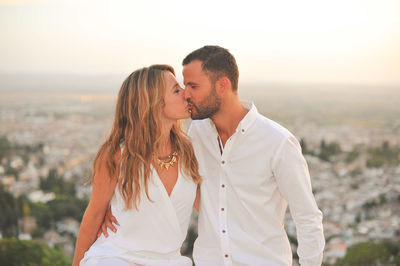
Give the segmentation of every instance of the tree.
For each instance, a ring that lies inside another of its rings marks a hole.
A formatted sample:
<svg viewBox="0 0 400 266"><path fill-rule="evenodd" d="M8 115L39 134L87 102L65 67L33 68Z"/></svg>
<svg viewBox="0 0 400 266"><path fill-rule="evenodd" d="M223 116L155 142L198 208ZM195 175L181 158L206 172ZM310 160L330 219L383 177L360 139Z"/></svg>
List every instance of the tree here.
<svg viewBox="0 0 400 266"><path fill-rule="evenodd" d="M389 262L390 256L389 252L383 243L363 242L364 243L359 243L352 246L347 250L345 257L337 261L335 265L338 266L366 266L385 265Z"/></svg>
<svg viewBox="0 0 400 266"><path fill-rule="evenodd" d="M332 156L339 154L341 152L341 148L339 143L335 142L332 142L328 144L327 144L323 139L320 144L320 151L318 155L319 158L325 161L330 161Z"/></svg>
<svg viewBox="0 0 400 266"><path fill-rule="evenodd" d="M65 181L63 177L58 175L57 171L58 170L54 168L49 171L47 178L43 179L41 179L40 183L40 187L43 191L48 192L55 192L56 194L67 195L75 196L75 184L71 182Z"/></svg>
<svg viewBox="0 0 400 266"><path fill-rule="evenodd" d="M391 147L387 141L384 141L380 147L373 148L368 150L368 154L367 165L369 167L381 167L385 165L394 166L400 164L400 148L398 147Z"/></svg>
<svg viewBox="0 0 400 266"><path fill-rule="evenodd" d="M32 241L22 241L15 238L11 238L9 239L4 239L0 240L0 261L2 265L15 266L26 265L39 266L58 266L71 265L71 261L65 256L64 256L60 250L50 248L44 244Z"/></svg>
<svg viewBox="0 0 400 266"><path fill-rule="evenodd" d="M347 163L351 163L353 162L359 157L360 153L357 149L355 150L354 150L347 154L346 159L345 157L345 162Z"/></svg>
<svg viewBox="0 0 400 266"><path fill-rule="evenodd" d="M0 139L0 159L5 156L8 155L10 148L11 150L11 145L6 136L1 136Z"/></svg>
<svg viewBox="0 0 400 266"><path fill-rule="evenodd" d="M54 220L55 221L59 221L66 217L70 217L75 219L81 221L83 215L88 203L88 200L79 199L71 196L63 195L61 196L57 196L56 199L49 201L47 204Z"/></svg>
<svg viewBox="0 0 400 266"><path fill-rule="evenodd" d="M13 195L8 192L4 190L3 186L0 185L0 208L1 212L0 219L0 229L3 236L16 236L18 233L18 219L21 213L18 202L14 199Z"/></svg>
<svg viewBox="0 0 400 266"><path fill-rule="evenodd" d="M34 203L31 202L30 204L32 216L34 216L35 217L38 228L42 228L46 230L50 229L53 222L53 216L51 211L48 205L40 202Z"/></svg>
<svg viewBox="0 0 400 266"><path fill-rule="evenodd" d="M396 256L393 260L393 264L397 266L400 266L400 255L398 256Z"/></svg>

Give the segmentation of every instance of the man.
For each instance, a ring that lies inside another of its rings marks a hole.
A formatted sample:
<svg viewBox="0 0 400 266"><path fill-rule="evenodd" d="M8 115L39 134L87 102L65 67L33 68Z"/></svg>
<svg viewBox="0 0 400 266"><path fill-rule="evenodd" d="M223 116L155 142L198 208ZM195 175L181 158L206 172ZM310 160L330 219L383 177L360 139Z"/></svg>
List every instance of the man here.
<svg viewBox="0 0 400 266"><path fill-rule="evenodd" d="M198 161L202 178L198 231L198 237L195 243L193 257L197 266L237 265L292 265L292 254L289 242L283 226L284 215L288 204L297 229L298 251L301 265L321 265L323 249L325 244L322 225L322 214L318 208L312 193L308 169L299 144L295 137L287 130L275 122L268 119L258 113L256 107L251 103L240 101L238 95L238 79L239 73L235 59L228 50L217 46L205 46L189 54L183 61L183 72L186 98L191 105L191 115L193 120L189 132Z"/></svg>
<svg viewBox="0 0 400 266"><path fill-rule="evenodd" d="M288 204L297 229L298 251L301 265L321 265L325 241L323 236L322 215L316 204L312 191L308 169L299 144L295 137L287 130L275 122L266 118L260 114L252 103L240 101L237 93L239 72L235 59L228 50L218 46L205 46L187 55L183 62L183 71L186 99L190 103L192 122L189 131L203 180L201 185L198 236L194 246L193 258L197 266L282 265L292 265L292 252L283 224L284 217ZM115 227L108 222L104 223L114 231ZM106 233L104 224L102 232Z"/></svg>

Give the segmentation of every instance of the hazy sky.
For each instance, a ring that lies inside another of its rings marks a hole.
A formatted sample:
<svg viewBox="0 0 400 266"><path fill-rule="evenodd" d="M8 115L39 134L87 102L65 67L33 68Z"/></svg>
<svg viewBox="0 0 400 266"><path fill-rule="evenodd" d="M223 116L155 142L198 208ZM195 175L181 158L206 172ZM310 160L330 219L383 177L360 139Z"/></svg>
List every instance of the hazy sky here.
<svg viewBox="0 0 400 266"><path fill-rule="evenodd" d="M216 44L228 48L235 56L239 65L241 81L296 82L320 82L362 84L400 85L400 0L386 0L341 0L247 1L235 1L207 0L197 1L79 0L12 0L8 1L0 0L0 72L11 73L23 72L36 73L122 74L128 74L137 68L155 63L168 63L174 66L180 76L182 58L193 50L207 44Z"/></svg>

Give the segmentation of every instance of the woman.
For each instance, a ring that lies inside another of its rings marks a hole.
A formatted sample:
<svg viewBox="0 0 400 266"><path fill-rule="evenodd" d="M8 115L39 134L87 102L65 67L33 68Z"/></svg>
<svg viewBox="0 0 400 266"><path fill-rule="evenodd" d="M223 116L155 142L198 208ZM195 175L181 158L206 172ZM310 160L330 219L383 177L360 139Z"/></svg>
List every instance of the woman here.
<svg viewBox="0 0 400 266"><path fill-rule="evenodd" d="M191 259L180 256L180 248L185 238L196 194L196 189L201 180L198 171L198 165L190 142L181 129L179 120L190 117L188 105L184 98L183 90L176 81L173 68L167 65L155 65L134 71L123 83L118 96L113 128L111 134L99 150L93 164L93 174L92 178L93 188L90 201L83 217L76 245L73 265L192 265ZM113 214L118 220L120 227L116 233L110 233L108 238L102 236L96 240L98 231L110 202Z"/></svg>

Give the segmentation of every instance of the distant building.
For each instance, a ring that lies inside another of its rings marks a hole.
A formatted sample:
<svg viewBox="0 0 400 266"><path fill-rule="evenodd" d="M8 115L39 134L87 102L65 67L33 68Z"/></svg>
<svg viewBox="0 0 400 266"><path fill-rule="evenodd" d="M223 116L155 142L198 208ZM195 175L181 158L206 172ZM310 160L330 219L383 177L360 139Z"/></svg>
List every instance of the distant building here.
<svg viewBox="0 0 400 266"><path fill-rule="evenodd" d="M331 243L333 244L328 244L325 248L323 261L326 263L332 264L336 262L336 260L344 257L346 253L347 249L347 248L346 244L342 243Z"/></svg>
<svg viewBox="0 0 400 266"><path fill-rule="evenodd" d="M18 226L19 226L21 232L31 234L37 226L36 221L36 219L32 216L25 216L21 218L20 218L18 222Z"/></svg>
<svg viewBox="0 0 400 266"><path fill-rule="evenodd" d="M37 190L28 194L28 196L29 200L36 203L39 202L45 203L51 200L55 199L55 197L56 197L54 192L45 193L41 190Z"/></svg>

